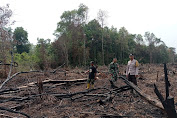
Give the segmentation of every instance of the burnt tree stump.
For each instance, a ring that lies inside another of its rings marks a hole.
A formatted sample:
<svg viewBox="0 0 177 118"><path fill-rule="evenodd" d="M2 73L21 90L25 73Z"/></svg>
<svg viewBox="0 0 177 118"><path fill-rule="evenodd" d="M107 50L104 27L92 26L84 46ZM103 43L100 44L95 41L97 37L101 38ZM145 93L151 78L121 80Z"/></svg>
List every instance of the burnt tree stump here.
<svg viewBox="0 0 177 118"><path fill-rule="evenodd" d="M165 100L159 91L156 85L154 83L154 89L155 87L154 91L161 102L163 106L165 111L166 111L168 118L177 118L177 116L174 103L174 98L171 96L169 96L169 90L170 84L168 80L167 70L166 63L164 65L165 81L166 94L166 98Z"/></svg>

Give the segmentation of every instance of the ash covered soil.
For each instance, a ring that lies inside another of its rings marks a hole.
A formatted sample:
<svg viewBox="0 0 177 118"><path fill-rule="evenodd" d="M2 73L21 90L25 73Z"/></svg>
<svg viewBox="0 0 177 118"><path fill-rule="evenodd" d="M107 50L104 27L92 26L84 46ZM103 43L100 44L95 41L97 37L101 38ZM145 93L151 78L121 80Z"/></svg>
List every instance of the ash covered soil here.
<svg viewBox="0 0 177 118"><path fill-rule="evenodd" d="M108 67L98 67L99 72L94 86L95 90L82 94L78 94L68 97L56 97L55 94L63 94L63 95L86 91L86 82L82 82L62 84L53 84L51 83L43 84L43 96L35 96L39 94L38 87L36 84L27 87L21 88L15 91L0 93L0 107L4 107L28 114L31 118L108 118L122 116L136 118L167 118L166 114L160 109L153 106L136 94L132 94L129 90L118 93L114 93L111 100L101 103L98 101L104 101L108 97L108 93L114 89L110 85L109 79L110 77L108 73ZM62 68L54 74L48 74L47 76L42 73L37 73L21 74L17 76L10 81L5 85L1 91L11 88L13 89L17 88L21 86L27 85L32 82L36 82L40 78L43 80L50 80L48 79L57 80L68 80L83 79L88 77L88 74L85 74L86 70L80 68L68 69L67 68L65 77L65 72ZM157 99L157 97L154 92L154 82L165 98L165 91L164 74L163 65L140 65L140 72L141 78L137 79L138 83L138 87L145 93ZM175 103L176 105L177 101L177 66L168 64L169 73L168 77L171 85L170 90L170 95L174 97ZM5 118L9 118L14 117L21 118L25 117L22 115L0 110L0 117ZM118 81L114 84L118 87L127 85L122 80L118 79ZM8 101L4 102L5 100L9 100L11 98L20 98L29 97L29 99L22 100ZM126 67L127 66L121 64L120 71L123 75ZM159 76L157 79L157 71L159 71ZM1 79L0 81L1 83L6 79ZM175 107L177 108L177 104Z"/></svg>

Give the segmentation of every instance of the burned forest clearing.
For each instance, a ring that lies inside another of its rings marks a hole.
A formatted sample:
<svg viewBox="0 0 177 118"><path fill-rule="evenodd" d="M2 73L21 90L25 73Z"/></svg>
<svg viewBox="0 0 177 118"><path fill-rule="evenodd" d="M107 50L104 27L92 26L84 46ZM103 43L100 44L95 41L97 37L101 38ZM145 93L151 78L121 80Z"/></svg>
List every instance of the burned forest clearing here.
<svg viewBox="0 0 177 118"><path fill-rule="evenodd" d="M176 31L177 27L176 22L177 17L174 15L177 10L174 2L165 0L156 2L152 1L145 2L135 1L108 1L87 1L83 0L67 1L50 0L26 1L20 1L0 0L0 118L177 118L177 74ZM86 2L90 6L85 5Z"/></svg>
<svg viewBox="0 0 177 118"><path fill-rule="evenodd" d="M109 81L110 77L108 73L108 67L104 66L100 66L98 69L97 80L96 78L94 89L86 90L86 82L88 77L87 70L80 68L68 69L64 68L60 68L53 73L48 72L37 72L23 73L16 76L9 81L4 85L0 91L0 117L8 118L17 117L26 117L28 116L32 118L96 118L132 117L133 118L166 118L167 116L164 110L155 106L151 104L140 95L136 91L132 94L129 89L129 87L121 78L115 83L115 87L112 87ZM138 79L138 86L142 93L150 96L150 97L159 101L154 91L154 83L158 87L163 96L165 96L165 77L163 68L163 64L161 65L140 65L140 76ZM170 96L174 96L175 106L177 110L177 77L176 72L177 66L175 65L167 64L168 72L168 78L171 85L169 89ZM124 74L125 66L121 64L120 69L121 74ZM16 114L6 110L9 109L16 112ZM1 79L2 84L6 79ZM26 114L27 116L23 115Z"/></svg>

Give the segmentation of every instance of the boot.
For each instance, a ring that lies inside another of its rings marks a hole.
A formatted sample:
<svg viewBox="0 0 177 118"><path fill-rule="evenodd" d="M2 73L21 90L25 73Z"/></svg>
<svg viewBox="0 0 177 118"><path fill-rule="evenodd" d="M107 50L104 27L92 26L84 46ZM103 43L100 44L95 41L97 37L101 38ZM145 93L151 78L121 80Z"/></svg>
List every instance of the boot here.
<svg viewBox="0 0 177 118"><path fill-rule="evenodd" d="M90 83L87 83L87 89L90 89Z"/></svg>

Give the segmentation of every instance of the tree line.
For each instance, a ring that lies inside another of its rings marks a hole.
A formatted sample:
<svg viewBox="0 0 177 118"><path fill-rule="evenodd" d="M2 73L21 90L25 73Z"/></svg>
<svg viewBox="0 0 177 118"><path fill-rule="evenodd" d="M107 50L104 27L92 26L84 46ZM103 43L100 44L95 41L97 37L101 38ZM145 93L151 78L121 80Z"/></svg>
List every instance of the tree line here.
<svg viewBox="0 0 177 118"><path fill-rule="evenodd" d="M141 63L173 63L177 62L176 57L175 48L166 46L166 45L160 38L156 37L154 33L149 32L145 32L144 35L138 34L133 34L129 33L125 26L118 29L113 26L109 28L105 23L107 17L107 13L103 10L99 10L97 18L88 21L88 8L85 4L80 4L78 8L70 11L64 11L60 17L60 21L57 23L57 27L53 34L57 37L52 43L50 39L37 38L38 43L36 45L32 45L28 40L28 32L23 29L23 27L17 27L12 33L12 28L7 28L6 24L9 22L4 22L4 25L1 25L0 32L1 30L0 39L0 49L1 51L0 60L3 60L5 64L10 59L8 55L10 50L14 52L14 60L23 66L20 68L28 67L27 69L39 68L43 70L47 68L55 68L60 65L64 63L68 66L84 66L88 65L90 61L95 61L99 65L108 65L112 60L112 58L116 57L119 63L123 64L127 63L130 52L134 54L137 60ZM1 7L2 12L1 12L0 16L6 15L10 17L4 17L4 21L9 21L11 16L12 12L8 7ZM8 11L10 13L4 13ZM2 55L5 54L6 56Z"/></svg>
<svg viewBox="0 0 177 118"><path fill-rule="evenodd" d="M58 58L62 56L64 60L68 64L76 66L77 65L83 65L88 62L92 60L96 62L96 63L100 65L109 64L112 60L113 56L119 59L119 63L126 63L128 59L128 55L131 53L135 54L135 57L142 63L159 63L170 62L174 63L175 55L175 48L167 47L165 43L159 38L156 37L154 33L149 32L145 32L143 36L140 34L133 34L129 33L125 27L121 27L119 30L113 26L110 28L104 24L107 16L106 12L100 9L98 13L98 18L87 22L88 14L88 7L82 4L80 4L79 8L74 10L62 12L64 13L60 16L61 20L58 22L56 32L55 30L56 40L52 44L55 48L54 52L58 53L60 51Z"/></svg>

